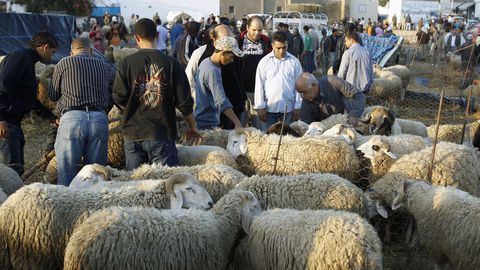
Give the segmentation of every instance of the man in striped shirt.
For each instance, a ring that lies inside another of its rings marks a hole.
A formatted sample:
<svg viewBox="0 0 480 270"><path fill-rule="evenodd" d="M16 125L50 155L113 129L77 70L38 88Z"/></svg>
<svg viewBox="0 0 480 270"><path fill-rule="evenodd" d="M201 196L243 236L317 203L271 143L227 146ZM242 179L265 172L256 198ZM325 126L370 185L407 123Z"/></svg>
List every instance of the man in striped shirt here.
<svg viewBox="0 0 480 270"><path fill-rule="evenodd" d="M81 167L83 156L83 164L90 164L95 163L106 165L107 159L108 133L108 121L106 113L109 108L109 103L115 72L108 64L92 56L92 50L88 39L80 38L72 41L71 46L71 56L62 59L56 66L51 85L48 92L51 99L57 102L56 112L61 116L55 144L55 148L58 176L58 184L68 186Z"/></svg>

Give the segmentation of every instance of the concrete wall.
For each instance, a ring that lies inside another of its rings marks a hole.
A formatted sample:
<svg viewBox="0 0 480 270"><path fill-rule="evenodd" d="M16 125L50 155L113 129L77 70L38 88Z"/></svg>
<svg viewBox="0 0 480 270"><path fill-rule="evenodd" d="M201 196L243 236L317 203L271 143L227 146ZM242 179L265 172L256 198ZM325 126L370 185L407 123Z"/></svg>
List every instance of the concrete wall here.
<svg viewBox="0 0 480 270"><path fill-rule="evenodd" d="M261 2L263 1L257 0L244 0L240 1L236 0L220 0L220 14L222 14L222 16L225 12L229 18L234 17L240 19L244 15L254 13L261 13ZM230 13L229 7L231 6L235 7L234 8L234 13Z"/></svg>
<svg viewBox="0 0 480 270"><path fill-rule="evenodd" d="M378 16L378 0L350 0L350 17L352 17L356 19L363 17L364 17L366 21L371 17L372 21L376 21Z"/></svg>

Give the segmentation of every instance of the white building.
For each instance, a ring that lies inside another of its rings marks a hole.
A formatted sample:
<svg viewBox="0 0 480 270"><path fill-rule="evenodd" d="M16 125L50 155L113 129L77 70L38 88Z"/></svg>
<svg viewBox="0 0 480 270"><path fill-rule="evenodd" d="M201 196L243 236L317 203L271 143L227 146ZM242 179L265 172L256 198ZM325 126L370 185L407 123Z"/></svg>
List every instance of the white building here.
<svg viewBox="0 0 480 270"><path fill-rule="evenodd" d="M378 0L350 0L350 17L357 19L362 17L366 19L367 21L369 17L373 20L371 21L376 21L378 16Z"/></svg>

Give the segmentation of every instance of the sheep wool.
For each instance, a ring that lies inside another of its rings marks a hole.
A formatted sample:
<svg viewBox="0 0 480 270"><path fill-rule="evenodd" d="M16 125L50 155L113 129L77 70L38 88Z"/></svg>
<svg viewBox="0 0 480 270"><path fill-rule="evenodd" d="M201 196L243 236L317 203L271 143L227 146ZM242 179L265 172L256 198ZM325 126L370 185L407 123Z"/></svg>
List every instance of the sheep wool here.
<svg viewBox="0 0 480 270"><path fill-rule="evenodd" d="M237 168L237 164L234 157L228 152L223 148L216 146L207 145L185 146L181 145L177 145L178 156L179 160L179 166L189 166L209 164L221 164L229 166L233 168Z"/></svg>
<svg viewBox="0 0 480 270"><path fill-rule="evenodd" d="M235 252L235 268L248 270L265 269L324 269L331 270L338 269L342 270L351 269L383 269L382 245L374 229L367 220L354 213L331 210L309 210L299 211L291 209L275 209L263 212L254 218L251 225L251 233L244 238Z"/></svg>
<svg viewBox="0 0 480 270"><path fill-rule="evenodd" d="M244 180L238 184L236 188L251 191L257 198L262 206L267 209L278 208L287 208L300 210L313 209L333 209L354 212L364 216L366 215L366 200L362 190L349 181L334 174L325 174L311 173L292 176L253 176Z"/></svg>
<svg viewBox="0 0 480 270"><path fill-rule="evenodd" d="M460 190L450 187L445 187L433 186L427 183L420 181L409 180L400 185L399 195L395 199L391 209L394 209L403 206L412 214L416 222L416 235L421 246L424 246L427 253L433 260L437 266L444 266L447 262L452 269L477 269L480 264L479 248L480 246L480 231L477 225L480 221L480 199Z"/></svg>
<svg viewBox="0 0 480 270"><path fill-rule="evenodd" d="M122 130L121 131L122 126L121 122L122 118L122 114L120 110L115 106L110 110L108 115L109 123L109 138L108 143L107 162L110 166L117 167L122 167L125 163L124 142Z"/></svg>
<svg viewBox="0 0 480 270"><path fill-rule="evenodd" d="M248 231L251 217L260 210L258 202L250 192L242 191L232 191L218 202L210 212L183 209L160 211L150 208L110 208L94 213L83 223L76 228L66 249L64 269L104 269L106 265L113 269L173 269L223 269L227 267L230 251L234 244L236 234L243 228ZM131 251L135 246L135 252Z"/></svg>
<svg viewBox="0 0 480 270"><path fill-rule="evenodd" d="M424 137L428 137L428 133L427 126L421 122L407 119L396 118L396 120L395 120L399 125L401 129L401 133L404 134L410 134L419 136Z"/></svg>
<svg viewBox="0 0 480 270"><path fill-rule="evenodd" d="M405 93L405 89L402 87L402 83L401 78L393 74L388 75L390 76L385 76L377 78L374 78L373 82L367 95L384 100L388 101L390 103L395 104L399 104L404 98Z"/></svg>
<svg viewBox="0 0 480 270"><path fill-rule="evenodd" d="M9 196L10 195L23 186L23 182L21 178L17 173L16 171L4 164L0 163L0 187L7 196Z"/></svg>
<svg viewBox="0 0 480 270"><path fill-rule="evenodd" d="M406 90L408 86L410 81L410 71L406 66L402 65L398 65L387 67L386 67L382 69L379 67L381 66L375 65L375 73L379 73L379 75L384 72L391 72L400 78L402 83L402 87Z"/></svg>
<svg viewBox="0 0 480 270"><path fill-rule="evenodd" d="M438 140L459 144L461 141L463 125L459 124L457 125L446 124L444 125L439 125ZM476 130L480 124L480 122L476 121L478 122L473 122L467 125L465 135L464 142L470 141L474 139L474 134ZM429 138L435 138L435 129L436 131L435 125L432 125L427 128Z"/></svg>
<svg viewBox="0 0 480 270"><path fill-rule="evenodd" d="M359 170L359 161L354 149L347 144L344 139L335 137L306 137L296 138L289 136L283 136L279 150L278 157L276 157L280 136L274 134L266 135L255 129L244 129L234 131L230 134L229 143L232 147L228 147L230 153L241 152L243 147L246 150L242 153L247 157L249 164L258 175L263 175L272 174L275 164L275 158L277 158L276 174L281 175L293 175L312 172L333 173L352 181L356 179L357 174Z"/></svg>
<svg viewBox="0 0 480 270"><path fill-rule="evenodd" d="M230 132L230 130L226 130L219 128L214 128L216 129L200 130L200 134L202 138L200 142L200 144L204 145L208 145L221 147L225 149L227 145L228 141L228 136Z"/></svg>

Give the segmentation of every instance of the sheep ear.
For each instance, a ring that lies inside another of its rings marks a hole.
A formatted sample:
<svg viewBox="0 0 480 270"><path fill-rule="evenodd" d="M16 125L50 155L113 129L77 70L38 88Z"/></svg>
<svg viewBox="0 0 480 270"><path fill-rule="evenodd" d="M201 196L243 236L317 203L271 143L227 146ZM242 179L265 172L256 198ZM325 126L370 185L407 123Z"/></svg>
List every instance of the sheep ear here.
<svg viewBox="0 0 480 270"><path fill-rule="evenodd" d="M391 206L392 210L395 210L400 208L404 205L404 201L406 190L408 186L408 185L407 181L404 181L399 190L397 195L393 201Z"/></svg>
<svg viewBox="0 0 480 270"><path fill-rule="evenodd" d="M173 189L173 193L171 193L170 198L170 208L173 209L181 209L183 205L183 196L178 185L175 185Z"/></svg>
<svg viewBox="0 0 480 270"><path fill-rule="evenodd" d="M242 210L242 219L241 221L242 227L246 234L249 234L250 232L250 228L252 217L250 210L248 206L249 205L245 205Z"/></svg>
<svg viewBox="0 0 480 270"><path fill-rule="evenodd" d="M368 124L366 125L370 124L371 118L371 112L367 114L364 119L361 119L360 117L359 121L364 124Z"/></svg>
<svg viewBox="0 0 480 270"><path fill-rule="evenodd" d="M372 147L372 151L373 150L377 152L381 149L380 148L378 145L372 145L371 149Z"/></svg>
<svg viewBox="0 0 480 270"><path fill-rule="evenodd" d="M384 206L378 201L376 201L376 207L377 211L380 215L381 216L386 219L387 217L388 219L388 212Z"/></svg>

